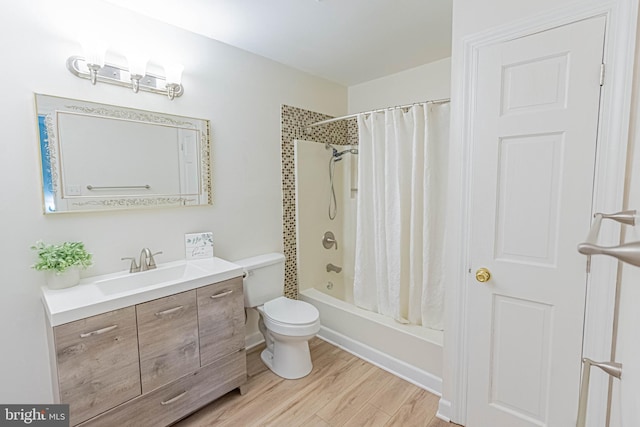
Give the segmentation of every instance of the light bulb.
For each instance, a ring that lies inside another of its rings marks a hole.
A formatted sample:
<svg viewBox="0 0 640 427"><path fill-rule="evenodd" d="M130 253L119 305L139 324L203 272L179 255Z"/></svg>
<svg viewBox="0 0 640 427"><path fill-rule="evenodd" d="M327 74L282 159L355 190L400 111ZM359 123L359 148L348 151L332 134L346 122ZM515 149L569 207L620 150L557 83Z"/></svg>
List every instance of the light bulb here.
<svg viewBox="0 0 640 427"><path fill-rule="evenodd" d="M95 38L87 38L81 42L86 63L92 65L99 67L103 67L105 63L105 58L107 47L106 43L102 41Z"/></svg>
<svg viewBox="0 0 640 427"><path fill-rule="evenodd" d="M134 75L143 76L146 74L146 66L149 58L141 55L132 55L127 56L129 68L130 75Z"/></svg>
<svg viewBox="0 0 640 427"><path fill-rule="evenodd" d="M166 84L174 84L179 85L181 84L182 74L184 70L184 65L176 63L168 64L164 66L166 77Z"/></svg>

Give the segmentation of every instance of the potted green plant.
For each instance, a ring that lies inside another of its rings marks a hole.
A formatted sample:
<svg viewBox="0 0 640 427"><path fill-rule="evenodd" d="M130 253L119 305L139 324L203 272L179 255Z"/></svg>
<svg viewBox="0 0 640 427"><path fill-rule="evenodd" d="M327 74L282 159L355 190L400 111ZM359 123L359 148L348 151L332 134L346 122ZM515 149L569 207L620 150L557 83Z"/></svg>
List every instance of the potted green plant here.
<svg viewBox="0 0 640 427"><path fill-rule="evenodd" d="M60 289L70 287L78 284L80 277L79 269L85 269L92 265L92 254L86 251L83 242L65 242L59 245L53 244L47 244L41 241L37 241L31 248L37 252L38 258L38 262L31 267L36 270L45 271L47 284L51 289Z"/></svg>

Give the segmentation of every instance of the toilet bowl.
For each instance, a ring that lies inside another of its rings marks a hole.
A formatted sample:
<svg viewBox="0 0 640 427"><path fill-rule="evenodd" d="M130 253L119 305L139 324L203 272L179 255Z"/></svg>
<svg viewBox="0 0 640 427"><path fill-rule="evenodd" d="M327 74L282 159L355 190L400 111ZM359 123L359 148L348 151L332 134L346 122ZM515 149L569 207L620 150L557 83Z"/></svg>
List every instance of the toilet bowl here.
<svg viewBox="0 0 640 427"><path fill-rule="evenodd" d="M284 258L282 254L273 253L236 261L245 271L244 287L245 307L256 309L259 314L258 326L265 340L266 347L261 354L261 358L267 367L279 376L288 379L302 378L311 372L312 366L308 342L320 329L319 312L312 304L284 297Z"/></svg>
<svg viewBox="0 0 640 427"><path fill-rule="evenodd" d="M265 338L266 346L261 355L263 362L276 374L287 379L294 379L301 378L309 374L312 369L312 364L309 350L308 341L320 330L319 311L313 306L305 302L289 299L285 297L279 297L256 308L260 315L259 326Z"/></svg>

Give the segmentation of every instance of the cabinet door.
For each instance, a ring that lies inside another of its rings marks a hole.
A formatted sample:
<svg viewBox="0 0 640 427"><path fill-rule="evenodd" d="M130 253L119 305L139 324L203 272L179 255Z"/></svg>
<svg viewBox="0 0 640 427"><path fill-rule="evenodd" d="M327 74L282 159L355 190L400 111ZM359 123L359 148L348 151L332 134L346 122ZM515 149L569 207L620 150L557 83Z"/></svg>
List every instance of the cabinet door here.
<svg viewBox="0 0 640 427"><path fill-rule="evenodd" d="M244 341L245 337L244 326L245 317L244 312L244 304L242 284L242 278L239 277L197 289L201 365L205 366L223 356L244 348Z"/></svg>
<svg viewBox="0 0 640 427"><path fill-rule="evenodd" d="M196 299L196 291L192 290L141 304L136 306L138 329L142 391L146 393L191 372L199 369L198 326Z"/></svg>
<svg viewBox="0 0 640 427"><path fill-rule="evenodd" d="M77 424L141 394L135 311L133 306L54 327L54 335L60 397L60 402L70 404L70 425Z"/></svg>
<svg viewBox="0 0 640 427"><path fill-rule="evenodd" d="M246 383L246 357L244 351L240 351L222 358L209 365L149 393L141 396L114 409L84 423L81 427L112 427L116 426L147 427L156 427L169 425L191 413L226 393Z"/></svg>

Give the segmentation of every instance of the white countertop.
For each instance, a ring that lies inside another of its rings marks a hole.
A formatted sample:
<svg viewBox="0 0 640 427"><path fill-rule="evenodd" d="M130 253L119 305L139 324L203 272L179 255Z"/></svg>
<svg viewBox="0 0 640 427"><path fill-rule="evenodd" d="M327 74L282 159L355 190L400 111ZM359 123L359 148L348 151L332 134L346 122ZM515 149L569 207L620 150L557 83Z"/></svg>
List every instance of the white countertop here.
<svg viewBox="0 0 640 427"><path fill-rule="evenodd" d="M219 258L194 260L170 262L158 265L158 269L137 273L122 272L86 278L80 281L79 285L65 289L53 290L42 286L42 299L51 327L114 310L160 298L237 277L243 274L242 267Z"/></svg>

